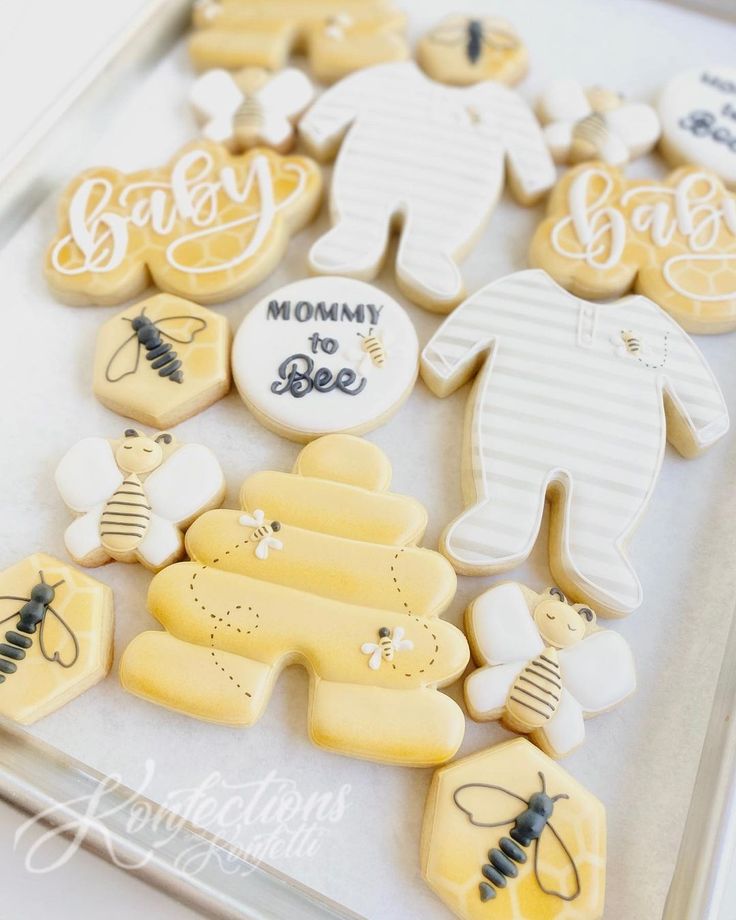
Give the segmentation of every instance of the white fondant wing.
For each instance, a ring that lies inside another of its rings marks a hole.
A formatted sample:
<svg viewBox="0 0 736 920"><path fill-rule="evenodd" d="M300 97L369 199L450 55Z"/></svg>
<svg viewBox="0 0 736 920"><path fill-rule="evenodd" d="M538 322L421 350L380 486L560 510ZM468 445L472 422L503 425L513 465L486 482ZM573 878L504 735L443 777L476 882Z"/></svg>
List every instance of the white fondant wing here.
<svg viewBox="0 0 736 920"><path fill-rule="evenodd" d="M225 69L213 69L205 73L196 80L192 87L190 95L190 101L198 116L203 120L214 120L231 119L244 97L232 76Z"/></svg>
<svg viewBox="0 0 736 920"><path fill-rule="evenodd" d="M636 687L635 665L630 647L619 634L611 630L604 630L592 634L577 645L561 651L559 656L563 685L576 699L586 714L594 714L611 708L633 693Z"/></svg>
<svg viewBox="0 0 736 920"><path fill-rule="evenodd" d="M611 129L626 147L632 157L637 157L649 151L658 140L660 133L660 125L658 116L652 107L643 103L628 103L606 113L606 119Z"/></svg>
<svg viewBox="0 0 736 920"><path fill-rule="evenodd" d="M72 522L67 528L64 535L64 539L67 550L75 560L82 560L87 556L101 548L100 521L105 505L101 504Z"/></svg>
<svg viewBox="0 0 736 920"><path fill-rule="evenodd" d="M466 704L471 716L478 721L496 720L502 716L509 689L524 666L524 660L517 662L480 668L472 672L465 681L464 689Z"/></svg>
<svg viewBox="0 0 736 920"><path fill-rule="evenodd" d="M115 461L113 451L108 441L102 438L84 438L76 444L64 455L55 472L55 480L62 498L67 506L76 512L86 512L98 505L107 501L123 481L123 477Z"/></svg>
<svg viewBox="0 0 736 920"><path fill-rule="evenodd" d="M516 583L506 583L491 589L482 595L474 602L470 619L470 625L477 649L486 664L494 664L530 660L542 652L544 646L519 587Z"/></svg>
<svg viewBox="0 0 736 920"><path fill-rule="evenodd" d="M153 514L152 514L146 534L137 548L137 552L150 566L159 568L172 559L180 555L183 547L183 535L176 525Z"/></svg>
<svg viewBox="0 0 736 920"><path fill-rule="evenodd" d="M562 757L571 752L584 742L585 734L585 728L582 708L567 690L563 688L558 710L540 732L544 736L548 746L556 757Z"/></svg>
<svg viewBox="0 0 736 920"><path fill-rule="evenodd" d="M546 121L566 121L575 122L591 113L591 106L582 86L573 79L553 81L540 96L538 106L541 117Z"/></svg>
<svg viewBox="0 0 736 920"><path fill-rule="evenodd" d="M295 68L288 68L276 74L260 91L258 97L262 104L268 119L272 116L289 119L293 118L305 109L313 98L314 90L310 81L304 73Z"/></svg>
<svg viewBox="0 0 736 920"><path fill-rule="evenodd" d="M168 521L176 523L182 522L195 515L216 498L224 485L223 473L215 456L209 448L196 444L187 444L179 449L145 480L144 489L154 514Z"/></svg>

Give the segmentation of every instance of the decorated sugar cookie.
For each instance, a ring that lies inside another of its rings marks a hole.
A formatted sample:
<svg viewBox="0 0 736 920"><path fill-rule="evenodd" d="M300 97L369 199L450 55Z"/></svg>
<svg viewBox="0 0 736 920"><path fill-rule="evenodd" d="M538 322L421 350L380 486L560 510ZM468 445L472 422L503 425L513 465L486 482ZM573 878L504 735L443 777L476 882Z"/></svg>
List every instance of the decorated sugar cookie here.
<svg viewBox="0 0 736 920"><path fill-rule="evenodd" d="M129 428L120 439L115 440L93 437L82 439L66 453L56 469L55 480L62 498L69 508L79 515L65 532L65 545L73 559L83 566L98 566L114 559L121 562L140 562L155 571L182 557L184 549L183 530L202 512L220 505L225 493L224 475L214 455L207 447L195 444L180 445L169 432L149 436Z"/></svg>
<svg viewBox="0 0 736 920"><path fill-rule="evenodd" d="M525 739L515 739L436 770L428 797L421 842L422 875L430 886L458 918L472 920L603 920L606 871L606 819L604 805L563 769Z"/></svg>
<svg viewBox="0 0 736 920"><path fill-rule="evenodd" d="M212 69L199 77L192 88L191 102L203 125L203 135L210 140L223 144L231 150L239 151L259 145L268 146L283 153L290 149L294 141L294 123L313 98L314 91L311 82L300 70L290 68L273 75L264 69L250 67L232 75L223 69Z"/></svg>
<svg viewBox="0 0 736 920"><path fill-rule="evenodd" d="M538 594L522 584L510 582L493 587L475 600L466 611L466 631L478 666L465 680L465 700L471 716L478 721L502 720L510 730L526 734L549 755L556 758L564 757L583 743L585 736L584 719L612 709L633 693L636 687L635 667L630 647L619 634L597 627L595 613L587 606L569 604L561 591L554 586Z"/></svg>
<svg viewBox="0 0 736 920"><path fill-rule="evenodd" d="M387 64L354 74L322 95L299 123L301 135L314 154L324 159L343 143L335 165L331 191L332 229L313 245L308 263L316 274L338 274L369 280L377 274L385 257L392 224L399 219L402 226L396 260L396 281L406 296L428 309L446 313L463 297L463 284L457 262L468 252L487 221L501 191L507 161L509 184L521 203L535 202L555 181L555 169L536 120L519 96L499 83L488 81L464 89L449 87L431 81L413 63Z"/></svg>
<svg viewBox="0 0 736 920"><path fill-rule="evenodd" d="M731 188L736 188L736 68L719 66L713 67L708 66L692 69L680 74L669 82L662 93L658 105L662 126L661 151L673 165L696 164L714 172Z"/></svg>
<svg viewBox="0 0 736 920"><path fill-rule="evenodd" d="M3 641L0 645L0 715L23 724L30 724L61 707L100 681L111 668L113 647L113 600L110 588L51 556L39 553L28 557L0 573L0 624Z"/></svg>
<svg viewBox="0 0 736 920"><path fill-rule="evenodd" d="M575 163L588 160L599 160L615 166L622 166L650 151L656 143L660 134L659 119L654 109L647 104L626 102L618 93L599 87L584 88L576 81L567 79L554 81L545 88L538 102L538 113L543 124L545 138L556 163Z"/></svg>
<svg viewBox="0 0 736 920"><path fill-rule="evenodd" d="M303 663L311 675L309 734L315 744L347 755L410 766L437 765L453 756L464 737L463 710L437 689L459 677L470 655L463 632L438 618L454 597L456 579L453 570L440 554L416 546L426 527L426 512L415 500L389 492L390 467L380 449L348 435L330 435L312 442L300 453L294 473L258 472L243 483L240 511L208 512L187 532L187 551L192 561L172 566L155 576L148 596L149 608L165 630L140 634L126 650L121 665L122 686L143 698L202 719L230 725L251 725L261 717L280 671L290 663Z"/></svg>
<svg viewBox="0 0 736 920"><path fill-rule="evenodd" d="M449 395L473 377L477 378L468 406L463 491L467 508L446 528L440 545L457 570L466 574L494 574L510 570L528 558L538 534L546 498L551 501L550 566L555 580L572 601L588 603L602 616L623 616L638 608L642 599L641 585L626 552L626 543L649 502L661 467L666 439L685 457L696 457L728 432L729 418L723 395L701 352L675 321L644 296L633 296L599 305L570 295L540 269L515 273L485 286L456 309L430 340L422 353L421 373L428 386L439 396Z"/></svg>
<svg viewBox="0 0 736 920"><path fill-rule="evenodd" d="M410 394L418 374L418 342L412 324L402 306L378 289L364 282L339 277L323 277L300 280L267 295L248 312L239 329L233 345L233 373L239 390L248 407L264 425L285 436L302 441L335 431L362 433L384 422Z"/></svg>
<svg viewBox="0 0 736 920"><path fill-rule="evenodd" d="M219 302L244 292L264 279L281 259L291 235L311 220L320 204L321 174L315 163L306 157L283 157L272 151L260 149L234 157L222 146L202 140L182 148L166 166L128 174L109 168L90 169L78 176L65 191L59 207L59 231L46 253L45 273L49 285L62 300L77 304L110 304L122 302L144 291L152 281L162 290L203 303Z"/></svg>
<svg viewBox="0 0 736 920"><path fill-rule="evenodd" d="M95 352L94 391L98 399L115 412L156 428L168 428L206 408L228 392L230 384L230 330L226 319L192 302L167 294L160 294L136 304L109 320L100 329Z"/></svg>
<svg viewBox="0 0 736 920"><path fill-rule="evenodd" d="M616 168L599 163L579 166L565 173L550 198L547 217L535 231L530 250L530 262L548 271L560 284L582 297L616 297L632 289L652 299L673 316L687 331L697 333L719 333L736 329L736 199L715 175L697 167L682 167L664 180L626 180Z"/></svg>
<svg viewBox="0 0 736 920"><path fill-rule="evenodd" d="M525 75L528 68L528 53L513 25L506 20L494 17L477 17L461 14L450 14L421 38L417 47L417 60L428 75L440 82L459 85L467 85L490 79L509 84L518 83Z"/></svg>
<svg viewBox="0 0 736 920"><path fill-rule="evenodd" d="M275 71L284 69L292 52L303 51L306 55L315 78L323 82L331 82L353 71L384 62L402 60L410 56L405 34L406 16L389 0L238 0L201 0L195 4L194 17L195 31L190 41L190 56L198 68L222 67L232 69L255 66Z"/></svg>

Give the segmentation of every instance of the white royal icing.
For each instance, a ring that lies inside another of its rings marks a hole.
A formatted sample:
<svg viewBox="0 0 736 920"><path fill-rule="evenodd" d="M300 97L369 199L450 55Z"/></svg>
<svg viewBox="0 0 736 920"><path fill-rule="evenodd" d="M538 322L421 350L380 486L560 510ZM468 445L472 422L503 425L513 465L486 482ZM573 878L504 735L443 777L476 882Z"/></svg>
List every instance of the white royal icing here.
<svg viewBox="0 0 736 920"><path fill-rule="evenodd" d="M631 612L641 603L641 587L624 548L654 489L661 465L667 432L663 403L663 390L698 449L704 449L728 431L728 412L721 390L698 348L676 323L654 303L638 295L599 305L570 295L541 270L519 272L485 286L456 309L433 336L422 353L423 375L436 390L448 394L463 382L471 368L479 367L468 428L476 503L450 525L444 538L446 554L463 568L499 573L520 564L530 553L540 528L546 493L552 483L563 486L560 505L561 534L551 549L568 579L596 608L620 615ZM610 339L630 329L646 344L646 357L616 352ZM479 364L478 355L491 354Z"/></svg>
<svg viewBox="0 0 736 920"><path fill-rule="evenodd" d="M609 630L598 630L569 647L558 651L563 690L559 709L541 731L558 756L565 756L584 740L585 732L583 718L592 716L618 705L636 689L635 662L629 646L621 636ZM487 620L493 623L494 638L477 650L479 668L468 676L465 687L466 698L474 713L484 718L502 718L509 691L524 667L537 656L544 645L518 585L510 582L487 591L473 604L471 628L475 636L490 633Z"/></svg>
<svg viewBox="0 0 736 920"><path fill-rule="evenodd" d="M115 195L114 183L103 177L90 178L81 183L72 196L68 209L69 233L58 240L51 253L51 261L55 270L64 275L111 272L120 266L128 254L130 239L129 227L148 227L155 235L169 236L178 221L184 220L201 229L185 233L170 242L164 256L171 267L192 274L205 274L228 270L245 262L259 249L272 226L275 215L303 192L307 176L297 163L285 163L284 169L294 172L298 181L293 191L277 205L274 200L273 179L268 160L262 156L255 156L241 185L232 166L215 167L213 156L208 150L196 149L185 153L173 166L169 180L128 183ZM221 236L229 231L252 223L256 226L246 246L231 258L200 264L186 262L186 246L194 241ZM260 209L234 220L222 221L219 203L222 196L229 206L247 201L256 186ZM78 264L63 259L63 252L72 242L83 256ZM128 213L117 213L121 207Z"/></svg>
<svg viewBox="0 0 736 920"><path fill-rule="evenodd" d="M379 270L385 253L392 219L402 218L403 227L396 259L397 279L408 296L452 306L462 295L462 280L457 262L489 217L503 185L506 162L515 187L529 200L541 196L555 182L555 170L537 121L520 97L502 84L488 81L467 88L449 87L428 79L412 62L380 65L355 73L321 95L299 124L300 134L317 153L327 153L348 130L334 169L331 196L333 229L314 244L310 253L310 266L315 272L371 279Z"/></svg>
<svg viewBox="0 0 736 920"><path fill-rule="evenodd" d="M663 140L667 148L679 162L698 164L714 171L730 186L736 185L736 69L724 67L700 67L680 74L668 83L659 99L659 112L662 124Z"/></svg>
<svg viewBox="0 0 736 920"><path fill-rule="evenodd" d="M245 402L278 426L296 434L322 434L361 429L374 424L400 402L414 384L418 366L418 345L416 333L403 307L371 284L344 278L318 277L297 281L271 293L253 307L242 322L234 340L232 356L233 376Z"/></svg>
<svg viewBox="0 0 736 920"><path fill-rule="evenodd" d="M736 253L722 251L720 237L722 231L736 238L736 200L720 191L712 175L705 173L689 173L674 187L663 185L638 185L625 191L618 202L607 202L614 183L605 171L593 167L580 171L569 187L568 213L553 225L550 237L552 247L557 254L571 260L581 261L590 267L603 271L621 263L630 229L646 235L646 241L656 249L669 246L675 234L681 234L689 251L670 256L662 264L662 276L672 289L683 296L701 301L721 301L736 297L736 289L705 293L702 283L695 291L678 280L673 269L684 262L690 265L714 261L733 263ZM572 227L578 247L571 249L562 242L563 236ZM601 191L591 198L589 188L594 179L601 182ZM658 194L658 200L636 204L638 196ZM634 204L628 216L621 210Z"/></svg>

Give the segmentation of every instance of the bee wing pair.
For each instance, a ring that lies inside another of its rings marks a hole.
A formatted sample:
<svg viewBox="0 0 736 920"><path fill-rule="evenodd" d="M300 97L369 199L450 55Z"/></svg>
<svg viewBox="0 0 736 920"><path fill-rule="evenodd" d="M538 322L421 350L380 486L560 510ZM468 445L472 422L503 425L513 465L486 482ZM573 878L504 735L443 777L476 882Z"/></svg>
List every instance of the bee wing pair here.
<svg viewBox="0 0 736 920"><path fill-rule="evenodd" d="M569 849L549 820L541 835L533 844L534 849L533 868L538 885L545 894L567 901L575 900L580 893L580 879L577 867ZM456 805L465 814L472 825L482 828L499 828L512 825L528 806L528 800L509 789L489 784L471 783L456 789L453 797ZM509 818L495 821L496 815L506 813L513 807L509 799L514 799L521 804Z"/></svg>
<svg viewBox="0 0 736 920"><path fill-rule="evenodd" d="M143 347L138 340L137 332L132 332L113 353L108 362L105 373L106 379L113 384L137 372ZM205 328L207 324L203 318L188 316L187 314L163 317L151 323L158 328L162 336L179 344L191 344L194 340L195 336Z"/></svg>
<svg viewBox="0 0 736 920"><path fill-rule="evenodd" d="M57 663L64 668L70 668L75 664L79 656L79 645L76 635L64 618L63 618L53 607L48 606L39 627L38 640L39 649L43 657L51 663ZM19 617L20 610L18 603L22 604L28 602L30 598L8 595L0 596L0 603L10 601L14 603L14 609L12 613L0 620L0 626Z"/></svg>

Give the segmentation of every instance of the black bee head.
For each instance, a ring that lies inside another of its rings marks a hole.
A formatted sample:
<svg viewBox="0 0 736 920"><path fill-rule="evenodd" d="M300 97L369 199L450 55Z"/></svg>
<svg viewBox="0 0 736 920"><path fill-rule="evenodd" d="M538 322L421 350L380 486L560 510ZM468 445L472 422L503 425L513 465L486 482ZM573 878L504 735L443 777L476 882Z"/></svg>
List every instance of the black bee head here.
<svg viewBox="0 0 736 920"><path fill-rule="evenodd" d="M132 328L137 331L147 326L152 326L150 319L143 314L141 314L134 318L132 322Z"/></svg>
<svg viewBox="0 0 736 920"><path fill-rule="evenodd" d="M389 637L390 633L390 629L389 628L384 626L379 629L378 634L380 638L385 638Z"/></svg>
<svg viewBox="0 0 736 920"><path fill-rule="evenodd" d="M271 529L275 532L276 532L280 531L281 527L281 523L278 521L272 521L271 524Z"/></svg>
<svg viewBox="0 0 736 920"><path fill-rule="evenodd" d="M53 601L55 594L54 588L50 585L43 583L41 583L34 586L31 591L31 600L36 603L42 604L45 606L49 604Z"/></svg>

